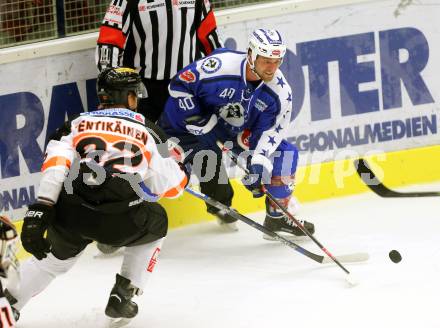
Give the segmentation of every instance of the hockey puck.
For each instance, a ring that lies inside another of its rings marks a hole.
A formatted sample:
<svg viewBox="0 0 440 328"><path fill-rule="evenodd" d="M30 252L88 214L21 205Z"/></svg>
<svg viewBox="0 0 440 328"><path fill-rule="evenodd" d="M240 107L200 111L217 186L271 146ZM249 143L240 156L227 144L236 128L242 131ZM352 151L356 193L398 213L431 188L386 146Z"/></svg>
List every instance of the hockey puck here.
<svg viewBox="0 0 440 328"><path fill-rule="evenodd" d="M400 253L397 250L393 250L389 252L389 256L392 262L397 263L399 263L402 259L402 257Z"/></svg>

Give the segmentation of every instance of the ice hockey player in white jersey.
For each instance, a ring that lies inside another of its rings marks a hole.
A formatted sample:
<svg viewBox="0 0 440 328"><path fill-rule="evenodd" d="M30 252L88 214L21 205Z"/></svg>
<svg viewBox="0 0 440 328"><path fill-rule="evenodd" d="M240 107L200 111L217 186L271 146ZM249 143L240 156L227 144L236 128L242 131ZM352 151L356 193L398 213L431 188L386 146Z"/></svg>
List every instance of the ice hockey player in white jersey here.
<svg viewBox="0 0 440 328"><path fill-rule="evenodd" d="M8 295L7 290L3 290L5 286L12 286L19 283L19 264L16 255L18 244L18 235L15 226L7 217L0 215L0 327L7 328L15 327L16 322L13 311L7 297Z"/></svg>
<svg viewBox="0 0 440 328"><path fill-rule="evenodd" d="M164 239L167 233L168 221L166 212L156 201L161 198L175 198L182 194L188 180L185 171L171 158L162 157L152 136L146 126L142 115L134 111L143 87L139 76L133 69L121 67L106 69L99 74L97 82L98 95L102 109L84 113L58 130L48 144L42 170L42 176L37 195L38 201L28 207L21 235L23 247L33 256L21 266L21 287L8 289L15 310L20 311L31 298L46 288L55 277L68 271L74 264L86 246L94 241L117 247L125 246L122 266L108 300L105 313L111 319L111 326L121 326L137 315L138 305L132 300L135 295L141 295L147 280L153 271Z"/></svg>
<svg viewBox="0 0 440 328"><path fill-rule="evenodd" d="M226 205L231 206L233 194L232 187L225 178L226 173L221 161L221 153L215 141L231 142L233 151L239 155L245 150L249 170L255 179L246 179L245 184L255 197L263 197L262 186L283 204L287 207L294 207L292 195L294 177L297 166L298 149L284 138L291 119L292 111L292 91L285 77L279 68L286 52L286 44L277 30L257 29L250 35L247 53L222 49L218 49L208 56L189 65L177 74L170 84L170 95L160 122L166 133L180 139L180 144L189 155L185 160L198 167L194 172L201 176L201 191ZM291 237L305 234L266 198L266 217L264 225L274 231L286 232ZM222 225L233 225L235 220L208 205L208 211L217 215ZM209 166L209 152L217 152L216 165ZM310 233L314 233L314 225L304 220L304 226ZM205 151L207 156L199 156L200 151ZM208 176L213 176L209 181L203 179Z"/></svg>

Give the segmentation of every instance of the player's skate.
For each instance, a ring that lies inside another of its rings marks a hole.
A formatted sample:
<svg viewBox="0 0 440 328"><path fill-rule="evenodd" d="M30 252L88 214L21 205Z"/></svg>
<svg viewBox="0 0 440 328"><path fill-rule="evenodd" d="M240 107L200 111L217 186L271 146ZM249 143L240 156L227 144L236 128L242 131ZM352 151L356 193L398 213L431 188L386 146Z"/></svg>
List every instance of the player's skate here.
<svg viewBox="0 0 440 328"><path fill-rule="evenodd" d="M118 274L116 276L116 283L111 291L109 299L105 311L105 313L110 319L111 317L109 327L114 328L121 327L126 325L137 315L138 311L138 307L136 303L132 301L133 296L142 294L140 290L131 284L130 280Z"/></svg>
<svg viewBox="0 0 440 328"><path fill-rule="evenodd" d="M237 220L228 214L223 210L217 211L210 211L208 208L208 212L209 212L215 215L217 219L217 222L224 231L228 231L232 232L234 231L238 231Z"/></svg>
<svg viewBox="0 0 440 328"><path fill-rule="evenodd" d="M297 226L293 223L292 225L287 222L287 218L285 216L276 218L267 215L264 222L264 226L274 232L278 233L287 239L292 240L299 240L304 239L305 233ZM313 223L303 220L299 220L307 231L311 234L313 234L315 230ZM264 234L263 238L267 240L275 240L274 238L268 235Z"/></svg>
<svg viewBox="0 0 440 328"><path fill-rule="evenodd" d="M266 215L264 223L264 226L274 232L279 234L287 239L292 240L302 240L306 235L303 231L278 208L274 204L273 206L267 198L266 201ZM297 214L299 204L295 197L291 197L288 201L286 205L287 210L293 215ZM315 230L314 224L310 222L303 220L298 220L303 226L310 234L314 234ZM276 239L268 235L264 234L263 237L264 239L272 241Z"/></svg>

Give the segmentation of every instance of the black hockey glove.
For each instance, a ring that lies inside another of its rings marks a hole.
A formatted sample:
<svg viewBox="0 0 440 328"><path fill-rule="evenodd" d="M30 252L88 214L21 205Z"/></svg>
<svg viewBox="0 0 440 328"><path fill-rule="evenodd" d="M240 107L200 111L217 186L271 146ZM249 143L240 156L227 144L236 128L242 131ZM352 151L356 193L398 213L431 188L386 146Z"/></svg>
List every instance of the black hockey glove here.
<svg viewBox="0 0 440 328"><path fill-rule="evenodd" d="M245 176L242 180L242 182L247 189L251 192L254 198L259 198L263 196L264 196L264 194L262 182L263 175L265 171L263 166L259 164L255 164L253 165L249 165L249 174Z"/></svg>
<svg viewBox="0 0 440 328"><path fill-rule="evenodd" d="M45 239L44 235L49 225L55 219L55 210L53 206L41 203L34 203L29 206L24 218L24 221L22 229L21 238L22 244L25 250L35 256L39 260L44 259L51 250L50 243Z"/></svg>

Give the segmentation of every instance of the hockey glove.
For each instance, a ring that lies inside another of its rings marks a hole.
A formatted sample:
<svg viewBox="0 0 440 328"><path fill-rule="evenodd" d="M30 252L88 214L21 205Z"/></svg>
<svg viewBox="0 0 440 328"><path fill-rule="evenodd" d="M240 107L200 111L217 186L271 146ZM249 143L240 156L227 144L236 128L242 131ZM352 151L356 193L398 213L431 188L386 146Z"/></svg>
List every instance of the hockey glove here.
<svg viewBox="0 0 440 328"><path fill-rule="evenodd" d="M215 133L215 128L218 122L218 118L214 113L209 117L204 117L197 115L189 117L185 120L186 126L187 131L194 135L203 143L208 146L215 146L217 139Z"/></svg>
<svg viewBox="0 0 440 328"><path fill-rule="evenodd" d="M29 206L24 218L24 221L22 229L21 238L22 244L25 250L35 256L39 260L44 259L51 250L50 243L45 239L44 235L49 225L55 219L55 210L53 206L37 202Z"/></svg>
<svg viewBox="0 0 440 328"><path fill-rule="evenodd" d="M249 170L249 174L245 176L242 180L243 185L250 191L252 192L254 198L259 198L263 196L264 195L262 181L263 175L265 171L263 165L259 164L252 164L254 165L249 165L248 170Z"/></svg>

